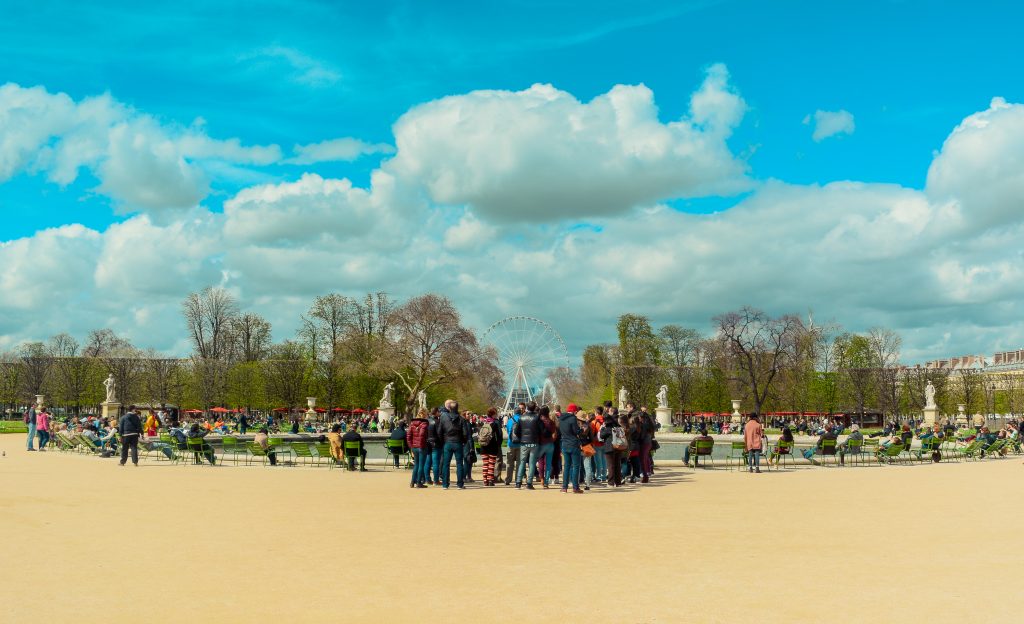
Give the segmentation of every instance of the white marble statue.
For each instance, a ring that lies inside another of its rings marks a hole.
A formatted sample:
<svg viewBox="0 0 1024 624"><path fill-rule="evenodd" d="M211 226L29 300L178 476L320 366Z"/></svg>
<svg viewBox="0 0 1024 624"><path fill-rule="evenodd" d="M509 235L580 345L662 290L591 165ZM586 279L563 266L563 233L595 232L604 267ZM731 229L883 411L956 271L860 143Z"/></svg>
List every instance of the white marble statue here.
<svg viewBox="0 0 1024 624"><path fill-rule="evenodd" d="M662 385L659 390L656 396L657 402L657 408L668 408L668 389L667 385Z"/></svg>
<svg viewBox="0 0 1024 624"><path fill-rule="evenodd" d="M426 391L420 390L417 397L419 409L423 410L427 410L427 396Z"/></svg>
<svg viewBox="0 0 1024 624"><path fill-rule="evenodd" d="M628 392L624 386L620 390L618 396L618 410L625 410L628 399Z"/></svg>
<svg viewBox="0 0 1024 624"><path fill-rule="evenodd" d="M935 389L930 380L926 386L925 390L926 408L932 408L936 407L935 400Z"/></svg>
<svg viewBox="0 0 1024 624"><path fill-rule="evenodd" d="M384 389L384 393L381 399L379 407L384 408L388 408L393 407L392 396L393 391L394 387L394 382L389 382Z"/></svg>
<svg viewBox="0 0 1024 624"><path fill-rule="evenodd" d="M103 383L106 390L106 403L116 403L116 383L113 375L111 373Z"/></svg>

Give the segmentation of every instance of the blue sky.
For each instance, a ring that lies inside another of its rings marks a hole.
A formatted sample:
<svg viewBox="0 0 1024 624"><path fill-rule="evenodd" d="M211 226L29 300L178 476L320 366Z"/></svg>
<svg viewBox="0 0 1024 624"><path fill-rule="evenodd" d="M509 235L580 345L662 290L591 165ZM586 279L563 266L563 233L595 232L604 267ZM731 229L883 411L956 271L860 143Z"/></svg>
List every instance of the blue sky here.
<svg viewBox="0 0 1024 624"><path fill-rule="evenodd" d="M395 151L365 155L350 162L287 163L293 147L347 136L371 144L396 145L392 125L417 106L485 89L518 92L545 83L586 103L620 85L646 85L653 93L661 123L685 118L710 66L726 66L730 88L742 97L745 111L724 140L752 186L713 192L639 194L680 212L718 212L762 196L761 186L774 181L807 188L846 180L924 190L930 165L955 127L972 114L986 110L995 96L1012 103L1024 101L1019 33L1022 11L1017 3L915 2L598 2L176 2L4 3L0 32L0 83L43 87L49 94L66 93L74 102L104 94L176 133L191 130L218 140L238 139L243 146L280 146L282 157L250 162L208 160L201 166L209 187L197 204L213 215L247 186L295 183L306 172L368 188L371 176ZM78 223L95 232L142 217L167 225L168 210L159 216L101 189L100 173L85 165L72 182L56 183L37 167L24 166L0 182L1 240L29 239L43 229ZM488 228L487 211L472 192L458 193L455 212L435 188L426 199L430 216L443 213L448 226L464 211ZM908 341L923 354L969 345L940 338L949 328L938 322L918 339L911 337L923 326L907 324ZM848 111L855 126L819 141L812 140L814 112ZM873 311L887 304L863 301L864 313L844 321L855 327L896 319ZM575 215L558 227L602 230L601 215ZM967 315L961 319L986 326L985 352L1002 325ZM29 336L9 326L0 329L12 341ZM807 297L805 308L828 309L830 304ZM685 312L694 320L707 311L703 308ZM523 234L498 231L505 241ZM594 338L581 333L577 345Z"/></svg>

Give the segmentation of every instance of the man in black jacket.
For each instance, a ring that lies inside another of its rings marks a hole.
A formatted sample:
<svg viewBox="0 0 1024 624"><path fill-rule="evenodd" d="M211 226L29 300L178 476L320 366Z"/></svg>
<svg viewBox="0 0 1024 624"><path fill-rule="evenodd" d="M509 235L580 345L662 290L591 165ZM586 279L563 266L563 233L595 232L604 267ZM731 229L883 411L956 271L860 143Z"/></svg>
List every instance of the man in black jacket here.
<svg viewBox="0 0 1024 624"><path fill-rule="evenodd" d="M534 489L532 484L537 464L540 458L541 421L537 411L537 404L531 400L526 407L526 412L521 416L519 421L514 428L514 435L520 440L520 461L516 479L516 488L521 488L524 475L528 466L529 467L527 483L527 489Z"/></svg>
<svg viewBox="0 0 1024 624"><path fill-rule="evenodd" d="M450 463L453 455L456 463L457 485L458 489L464 489L465 472L464 455L465 433L457 402L452 399L447 399L439 415L439 426L440 436L443 441L443 454L441 464L443 468L442 477L442 488L448 490L450 483Z"/></svg>
<svg viewBox="0 0 1024 624"><path fill-rule="evenodd" d="M438 413L431 413L428 417L428 424L427 439L429 446L429 450L427 480L427 484L440 485L441 483L440 468L443 451L443 441L440 436L439 427L440 423ZM430 475L431 469L433 473L433 480L431 480Z"/></svg>
<svg viewBox="0 0 1024 624"><path fill-rule="evenodd" d="M117 429L121 439L120 466L125 466L130 448L131 456L134 467L138 467L138 444L142 431L142 423L134 405L130 405L128 410L119 420Z"/></svg>

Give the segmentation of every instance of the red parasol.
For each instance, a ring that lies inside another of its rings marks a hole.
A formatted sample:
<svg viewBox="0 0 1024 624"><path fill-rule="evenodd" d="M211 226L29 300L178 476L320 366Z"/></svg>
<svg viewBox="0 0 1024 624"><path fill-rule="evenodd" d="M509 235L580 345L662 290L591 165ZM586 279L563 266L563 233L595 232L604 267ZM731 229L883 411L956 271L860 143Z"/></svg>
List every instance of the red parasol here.
<svg viewBox="0 0 1024 624"><path fill-rule="evenodd" d="M210 410L211 412L222 413L226 413L230 411L232 411L228 409L223 407L215 407Z"/></svg>

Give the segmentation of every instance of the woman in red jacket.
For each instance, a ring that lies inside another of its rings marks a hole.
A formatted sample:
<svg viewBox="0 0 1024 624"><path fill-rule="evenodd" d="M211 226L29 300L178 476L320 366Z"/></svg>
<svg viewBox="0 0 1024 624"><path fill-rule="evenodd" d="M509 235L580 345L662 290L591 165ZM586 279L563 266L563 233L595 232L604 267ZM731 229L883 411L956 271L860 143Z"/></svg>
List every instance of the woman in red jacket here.
<svg viewBox="0 0 1024 624"><path fill-rule="evenodd" d="M429 462L426 455L429 451L427 438L428 428L427 413L425 409L420 409L416 417L410 423L406 431L406 442L412 453L414 462L411 480L409 488L426 488Z"/></svg>

